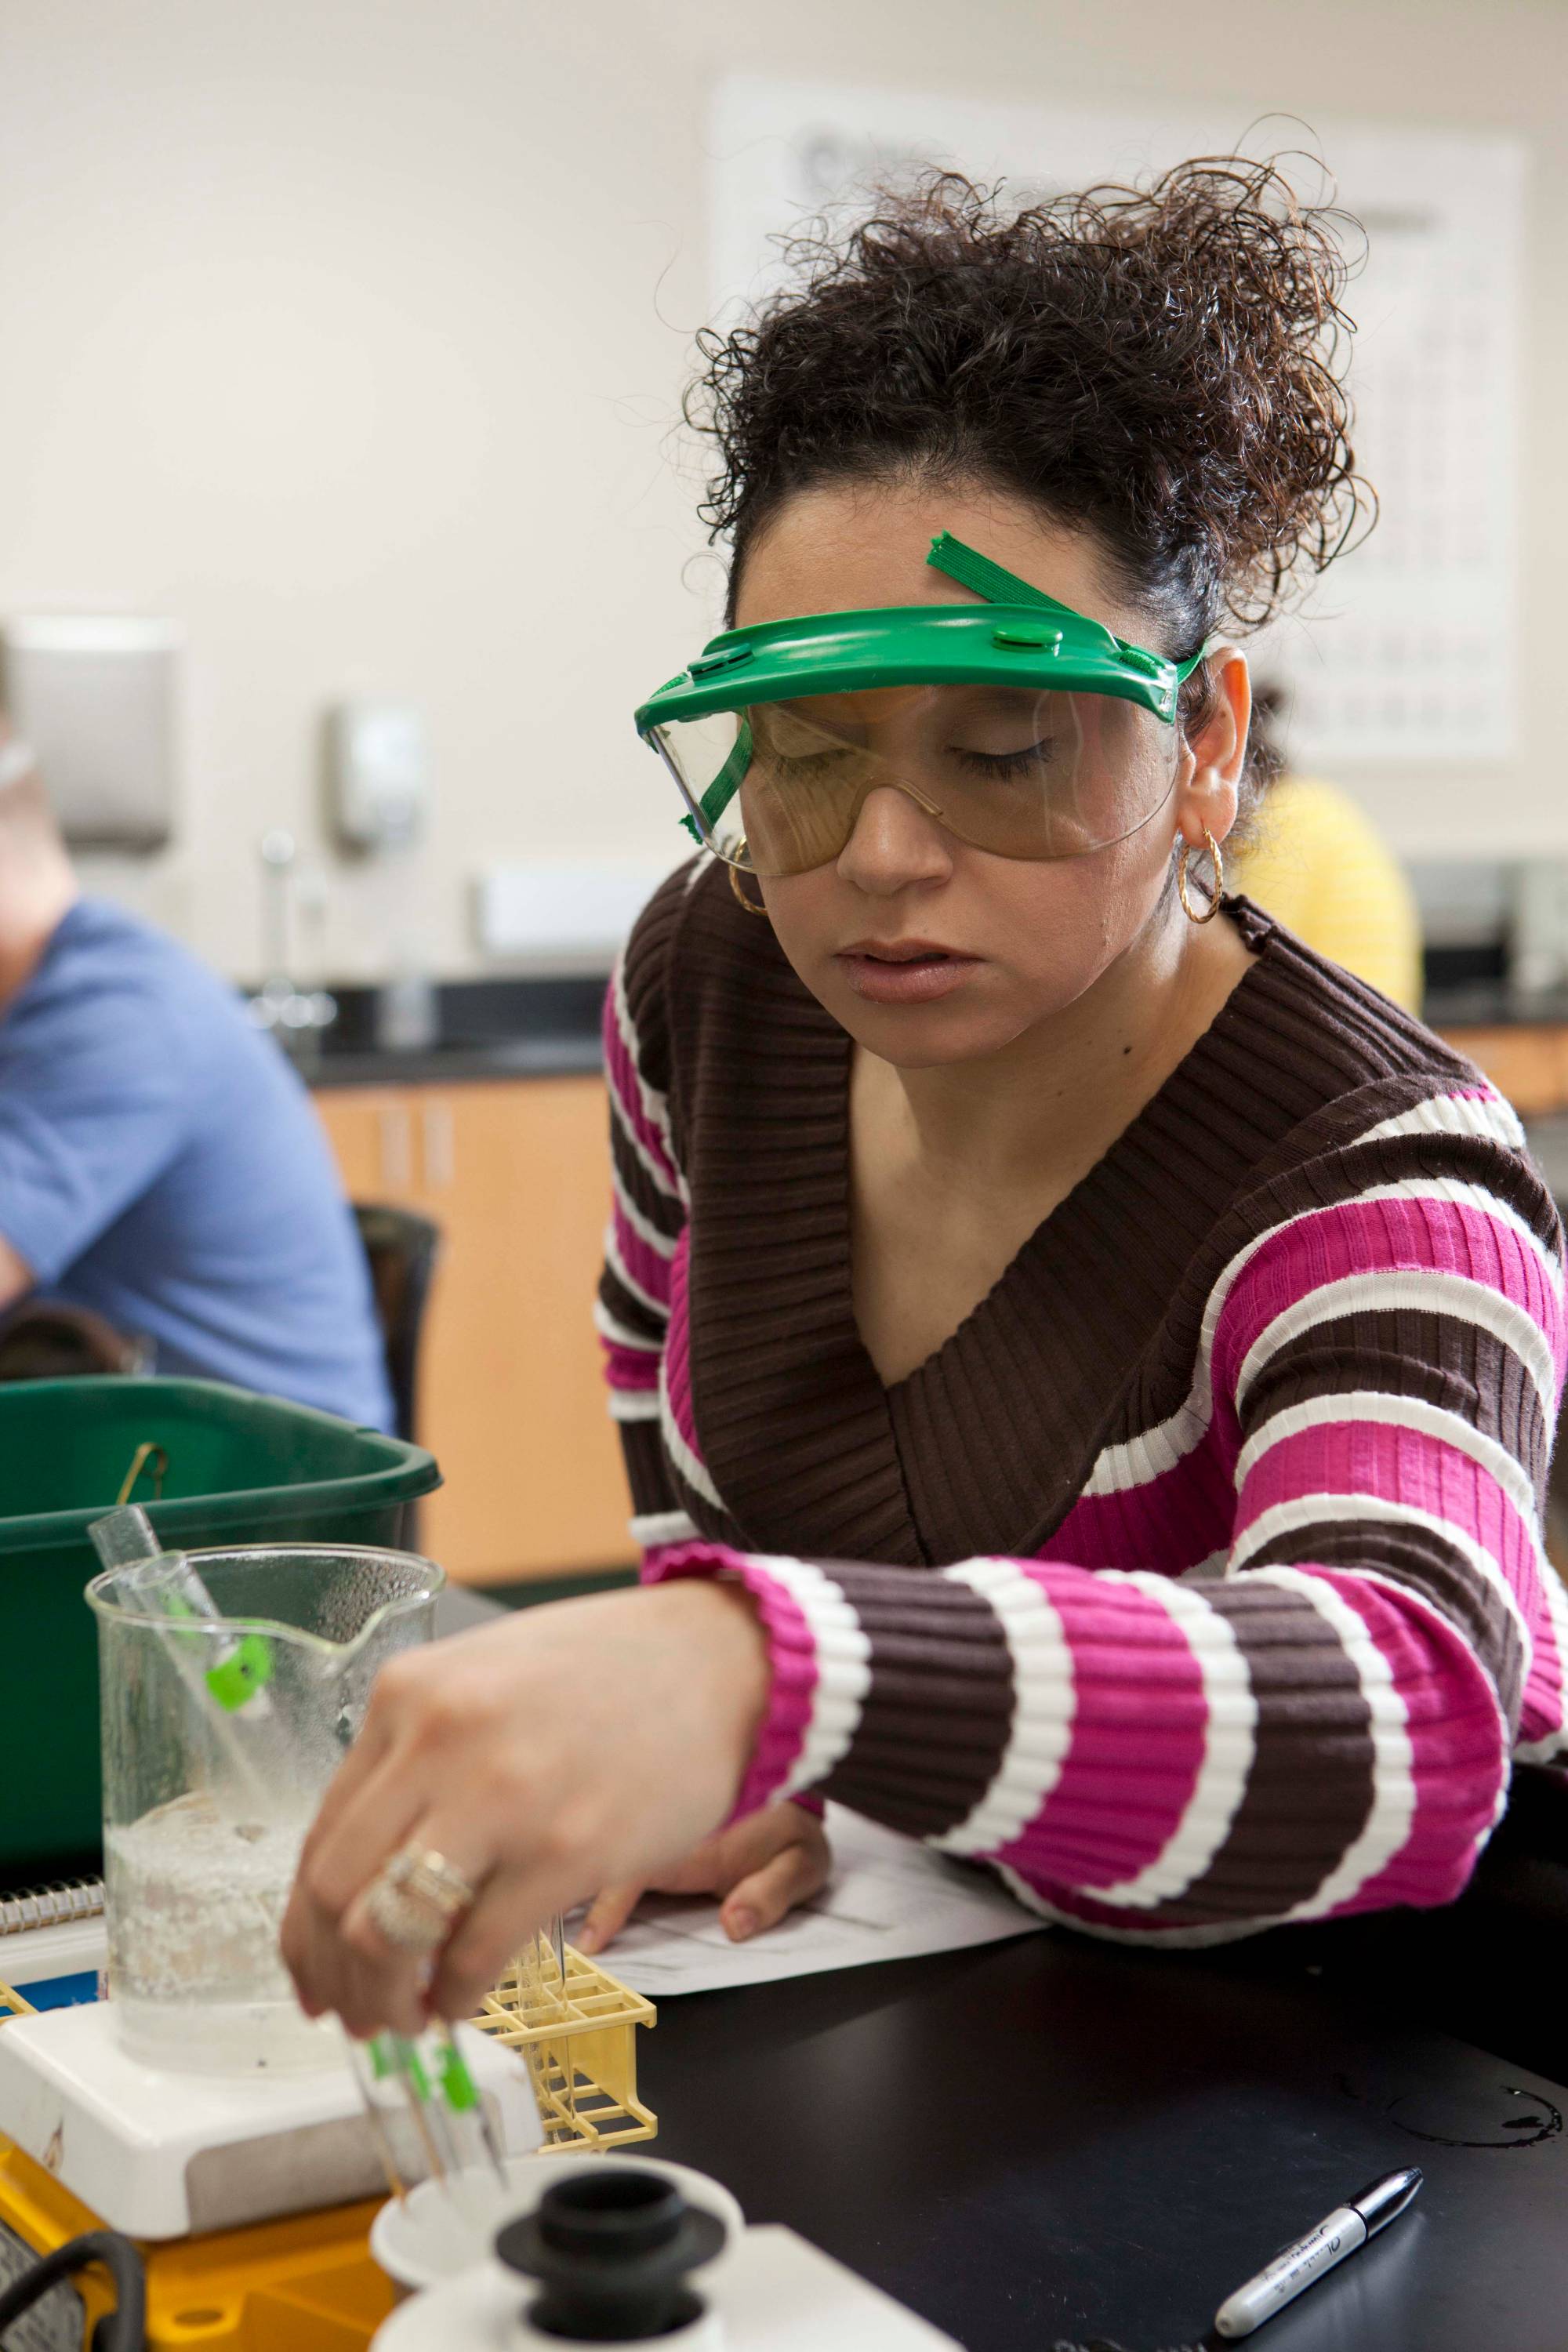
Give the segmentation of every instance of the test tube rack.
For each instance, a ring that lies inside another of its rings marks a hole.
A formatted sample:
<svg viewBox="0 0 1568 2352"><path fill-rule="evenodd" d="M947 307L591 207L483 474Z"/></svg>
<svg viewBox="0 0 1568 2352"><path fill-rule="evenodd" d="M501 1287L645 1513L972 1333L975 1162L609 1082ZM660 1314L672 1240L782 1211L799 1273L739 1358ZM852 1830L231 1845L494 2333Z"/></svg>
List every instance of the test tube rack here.
<svg viewBox="0 0 1568 2352"><path fill-rule="evenodd" d="M563 1986L529 1953L514 1961L471 2022L480 2030L523 2054L529 2064L548 2152L595 2153L654 2137L658 2118L637 2095L637 2029L656 2024L656 2007L567 1944Z"/></svg>

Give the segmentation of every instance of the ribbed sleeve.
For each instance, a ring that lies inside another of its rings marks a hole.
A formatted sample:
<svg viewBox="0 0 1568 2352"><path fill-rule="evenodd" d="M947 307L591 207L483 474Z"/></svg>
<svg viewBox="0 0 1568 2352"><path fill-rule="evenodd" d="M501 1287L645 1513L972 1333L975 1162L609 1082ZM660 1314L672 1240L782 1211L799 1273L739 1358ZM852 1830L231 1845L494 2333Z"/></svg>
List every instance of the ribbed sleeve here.
<svg viewBox="0 0 1568 2352"><path fill-rule="evenodd" d="M1540 1546L1540 1495L1565 1356L1562 1257L1508 1203L1474 1181L1476 1153L1441 1128L1452 1107L1417 1115L1428 1173L1379 1184L1377 1142L1357 1146L1337 1178L1348 1197L1284 1222L1258 1240L1215 1287L1208 1348L1184 1407L1129 1459L1097 1465L1096 1542L1103 1549L1111 1516L1142 1528L1225 1462L1236 1493L1235 1536L1222 1572L1086 1569L1069 1559L973 1559L929 1575L869 1566L739 1559L722 1547L687 1545L660 1562L661 1574L732 1573L763 1591L782 1692L746 1786L751 1803L813 1786L879 1820L1003 1866L1020 1892L1088 1925L1194 1939L1287 1919L1454 1898L1501 1808L1513 1748L1544 1756L1563 1743L1564 1597ZM1478 1096L1471 1123L1494 1125L1508 1114Z"/></svg>
<svg viewBox="0 0 1568 2352"><path fill-rule="evenodd" d="M601 1028L610 1109L611 1205L595 1319L604 1350L610 1411L618 1425L634 1506L633 1536L648 1548L694 1532L671 1478L660 1425L668 1406L662 1372L672 1297L686 1234L689 1194L679 1164L669 1104L669 1054L663 975L670 929L678 919L686 875L663 887L642 919L625 956L617 960L606 992Z"/></svg>

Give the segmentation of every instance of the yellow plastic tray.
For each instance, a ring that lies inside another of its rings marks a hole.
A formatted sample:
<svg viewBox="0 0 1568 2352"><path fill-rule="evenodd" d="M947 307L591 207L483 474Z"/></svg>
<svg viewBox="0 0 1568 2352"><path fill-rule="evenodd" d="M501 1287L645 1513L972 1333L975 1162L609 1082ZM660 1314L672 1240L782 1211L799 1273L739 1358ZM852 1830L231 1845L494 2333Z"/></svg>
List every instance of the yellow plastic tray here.
<svg viewBox="0 0 1568 2352"><path fill-rule="evenodd" d="M362 2352L394 2305L393 2289L368 2254L368 2232L381 2198L240 2229L146 2248L148 2352ZM568 1946L564 1991L530 1953L512 1965L474 2023L524 2055L533 2076L548 2149L606 2149L655 2136L657 2118L637 2097L635 2030L656 2022L655 2008ZM96 2216L42 2167L0 2134L0 2221L41 2255L100 2223ZM89 2270L76 2280L86 2315L84 2345L113 2297L103 2274ZM0 1983L0 2017L35 2013L24 1996Z"/></svg>

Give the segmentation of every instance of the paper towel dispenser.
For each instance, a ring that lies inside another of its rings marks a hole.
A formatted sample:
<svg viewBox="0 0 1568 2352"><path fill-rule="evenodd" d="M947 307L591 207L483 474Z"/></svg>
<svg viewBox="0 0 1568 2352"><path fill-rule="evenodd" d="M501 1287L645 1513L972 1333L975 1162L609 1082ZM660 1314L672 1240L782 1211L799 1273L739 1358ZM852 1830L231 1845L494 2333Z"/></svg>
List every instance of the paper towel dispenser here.
<svg viewBox="0 0 1568 2352"><path fill-rule="evenodd" d="M0 700L18 738L31 747L59 824L72 846L147 852L164 846L173 831L177 782L177 685L183 635L176 623L152 618L63 616L13 617L0 625Z"/></svg>

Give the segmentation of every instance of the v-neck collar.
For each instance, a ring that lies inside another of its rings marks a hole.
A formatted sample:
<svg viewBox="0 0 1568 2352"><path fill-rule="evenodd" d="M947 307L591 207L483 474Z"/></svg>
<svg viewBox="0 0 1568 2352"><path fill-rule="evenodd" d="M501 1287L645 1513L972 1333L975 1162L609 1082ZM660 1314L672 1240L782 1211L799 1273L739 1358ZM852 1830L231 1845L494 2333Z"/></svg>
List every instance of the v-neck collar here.
<svg viewBox="0 0 1568 2352"><path fill-rule="evenodd" d="M852 1290L849 1102L852 1041L794 973L774 940L718 891L699 887L687 931L699 996L689 1170L692 1191L689 1303L693 1409L708 1469L742 1539L753 1547L907 1565L1037 1549L1070 1507L1189 1263L1262 1151L1311 1105L1288 1085L1282 1099L1256 1099L1257 1053L1246 1044L1279 982L1268 951L1273 927L1242 900L1230 906L1256 958L1211 1024L1105 1153L1028 1237L986 1296L915 1372L885 1386L858 1329Z"/></svg>

